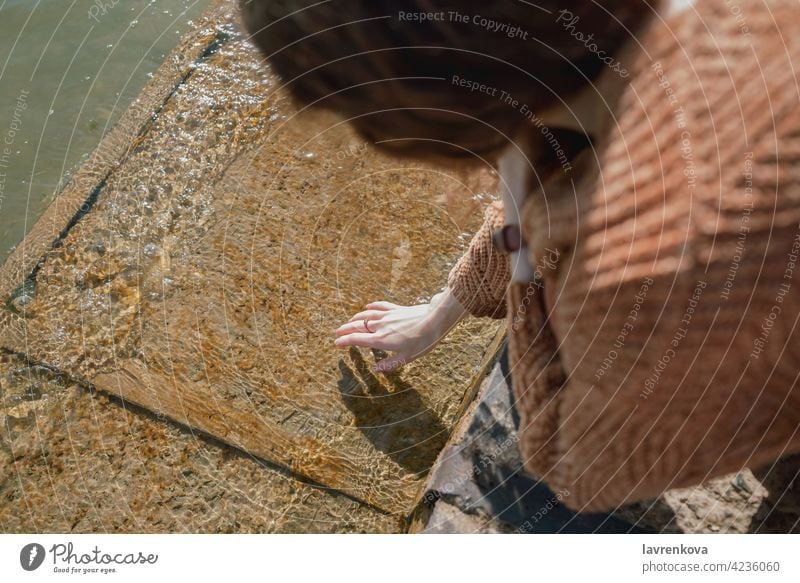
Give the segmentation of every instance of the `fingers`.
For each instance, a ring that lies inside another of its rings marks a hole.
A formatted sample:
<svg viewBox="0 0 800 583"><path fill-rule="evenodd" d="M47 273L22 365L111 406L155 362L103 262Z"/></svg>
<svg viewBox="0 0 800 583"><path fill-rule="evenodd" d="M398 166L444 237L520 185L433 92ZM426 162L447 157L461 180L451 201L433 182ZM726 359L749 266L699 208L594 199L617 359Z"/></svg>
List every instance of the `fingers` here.
<svg viewBox="0 0 800 583"><path fill-rule="evenodd" d="M347 323L341 326L336 330L335 335L338 337L358 332L374 333L376 331L368 327L365 323L365 321L371 322L380 319L387 311L402 307L390 302L382 301L369 303L366 307L367 309L360 312L352 316Z"/></svg>
<svg viewBox="0 0 800 583"><path fill-rule="evenodd" d="M348 323L358 321L378 319L383 315L385 311L381 310L366 310L356 314L348 320Z"/></svg>
<svg viewBox="0 0 800 583"><path fill-rule="evenodd" d="M400 368L411 360L408 357L402 354L398 354L388 357L376 363L374 368L376 372L381 372L383 373L392 372Z"/></svg>
<svg viewBox="0 0 800 583"><path fill-rule="evenodd" d="M368 329L363 319L349 322L339 327L335 332L335 336L339 337L355 333L375 333L374 329Z"/></svg>
<svg viewBox="0 0 800 583"><path fill-rule="evenodd" d="M344 348L352 346L356 346L368 348L387 349L387 346L384 337L369 333L350 333L335 340L334 345L338 348Z"/></svg>
<svg viewBox="0 0 800 583"><path fill-rule="evenodd" d="M373 310L386 311L402 307L390 302L384 301L377 301L366 305L367 310Z"/></svg>

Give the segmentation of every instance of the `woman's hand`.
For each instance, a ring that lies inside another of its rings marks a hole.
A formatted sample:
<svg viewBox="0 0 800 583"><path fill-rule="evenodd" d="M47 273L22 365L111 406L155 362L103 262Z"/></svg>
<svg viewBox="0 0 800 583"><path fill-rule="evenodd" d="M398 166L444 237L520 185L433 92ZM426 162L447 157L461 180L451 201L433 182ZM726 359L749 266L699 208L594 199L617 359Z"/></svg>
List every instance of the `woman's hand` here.
<svg viewBox="0 0 800 583"><path fill-rule="evenodd" d="M388 372L422 356L434 348L467 313L447 288L442 292L433 297L430 303L411 306L402 306L382 301L368 304L365 310L355 315L345 324L336 330L335 346L339 348L357 346L394 352L395 354L380 361L375 365L375 371Z"/></svg>

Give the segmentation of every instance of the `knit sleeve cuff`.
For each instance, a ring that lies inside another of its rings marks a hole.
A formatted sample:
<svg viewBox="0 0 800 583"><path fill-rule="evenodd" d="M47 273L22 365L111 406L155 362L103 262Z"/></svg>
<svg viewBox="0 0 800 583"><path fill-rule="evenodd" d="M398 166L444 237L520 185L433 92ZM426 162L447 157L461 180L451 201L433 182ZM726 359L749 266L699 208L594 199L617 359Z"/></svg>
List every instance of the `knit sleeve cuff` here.
<svg viewBox="0 0 800 583"><path fill-rule="evenodd" d="M483 224L473 238L466 252L459 260L449 274L448 286L456 300L472 315L478 317L489 317L499 319L505 317L506 311L505 295L510 279L510 271L508 257L496 250L492 242L492 233L504 224L503 204L498 201L489 205L486 210Z"/></svg>

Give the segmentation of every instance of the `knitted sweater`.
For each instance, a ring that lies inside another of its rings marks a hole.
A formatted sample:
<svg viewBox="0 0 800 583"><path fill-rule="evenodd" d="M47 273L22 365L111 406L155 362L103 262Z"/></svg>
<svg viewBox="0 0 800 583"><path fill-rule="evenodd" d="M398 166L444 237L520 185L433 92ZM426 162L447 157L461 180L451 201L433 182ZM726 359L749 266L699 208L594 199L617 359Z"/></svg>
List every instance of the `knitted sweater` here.
<svg viewBox="0 0 800 583"><path fill-rule="evenodd" d="M594 512L657 495L669 488L689 486L748 465L757 466L800 450L800 253L800 45L800 9L794 0L700 0L695 8L666 21L657 20L637 37L642 49L617 102L610 105L610 122L593 150L580 154L570 174L559 173L530 189L520 217L535 281L509 283L508 260L491 246L491 231L502 224L502 208L495 203L468 251L451 272L448 283L456 297L475 315L507 314L513 386L521 418L520 447L527 468L561 493L569 507Z"/></svg>

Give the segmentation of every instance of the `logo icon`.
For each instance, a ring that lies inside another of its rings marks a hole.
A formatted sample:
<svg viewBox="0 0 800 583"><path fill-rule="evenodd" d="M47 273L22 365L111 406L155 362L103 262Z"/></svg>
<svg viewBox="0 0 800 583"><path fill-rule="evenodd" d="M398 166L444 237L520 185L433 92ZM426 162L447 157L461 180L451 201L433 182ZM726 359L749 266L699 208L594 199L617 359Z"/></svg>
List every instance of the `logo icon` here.
<svg viewBox="0 0 800 583"><path fill-rule="evenodd" d="M43 546L37 543L30 543L23 547L20 553L20 563L23 569L27 571L33 571L39 568L45 559L45 550Z"/></svg>

